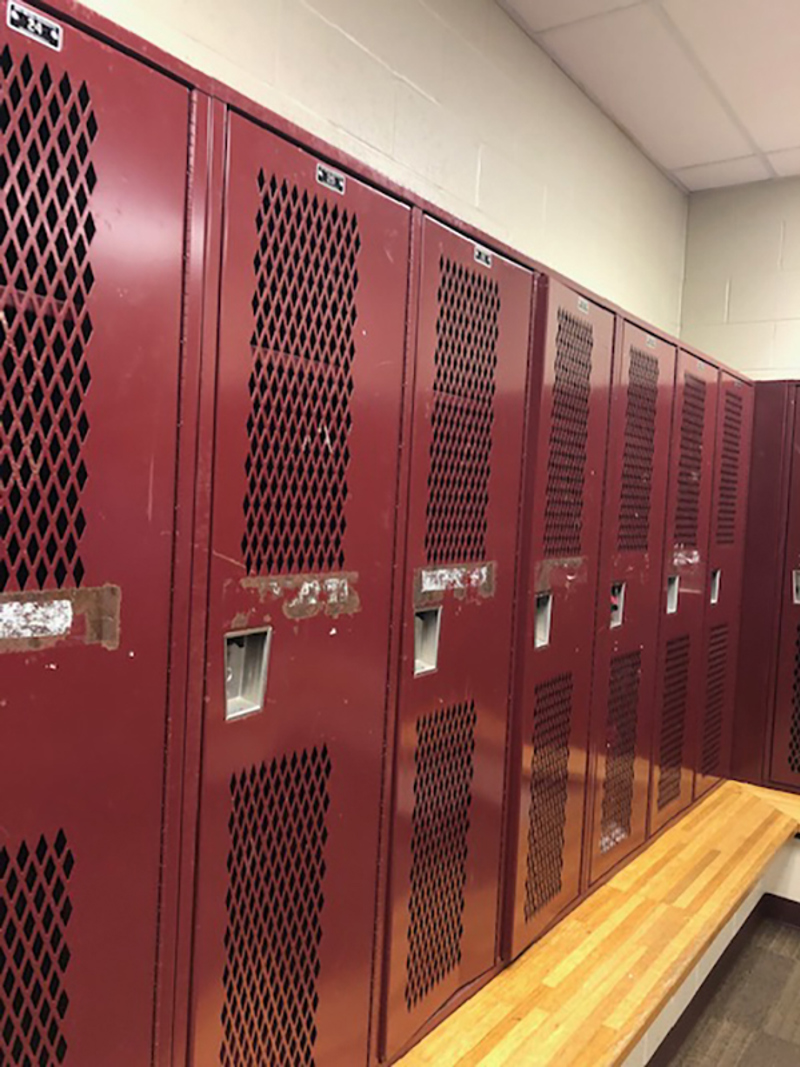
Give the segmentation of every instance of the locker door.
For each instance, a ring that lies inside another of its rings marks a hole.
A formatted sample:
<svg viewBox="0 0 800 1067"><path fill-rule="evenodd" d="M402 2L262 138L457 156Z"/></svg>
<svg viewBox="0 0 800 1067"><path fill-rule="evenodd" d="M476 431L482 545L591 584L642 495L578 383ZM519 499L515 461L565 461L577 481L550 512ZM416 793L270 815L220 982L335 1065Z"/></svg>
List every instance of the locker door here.
<svg viewBox="0 0 800 1067"><path fill-rule="evenodd" d="M789 494L785 561L783 571L781 623L776 686L775 712L772 741L770 778L774 783L796 787L800 786L800 460L797 447L800 440L800 404L795 402L794 431Z"/></svg>
<svg viewBox="0 0 800 1067"><path fill-rule="evenodd" d="M238 115L231 113L219 332L212 544L194 963L192 1063L197 1067L266 1064L353 1067L367 1059L395 524L410 224L408 209Z"/></svg>
<svg viewBox="0 0 800 1067"><path fill-rule="evenodd" d="M188 91L91 37L45 18L40 27L55 48L16 32L7 23L22 24L9 8L0 28L0 623L0 1015L0 1063L136 1067L150 1063L156 963L169 635L188 129Z"/></svg>
<svg viewBox="0 0 800 1067"><path fill-rule="evenodd" d="M519 658L522 672L520 710L521 736L516 739L521 785L515 806L512 856L516 870L511 953L517 956L579 893L589 734L589 712L596 586L615 317L558 282L550 282L542 393L532 401L540 406L538 441L532 505L524 520L533 529L529 586L523 595L526 618Z"/></svg>
<svg viewBox="0 0 800 1067"><path fill-rule="evenodd" d="M668 465L677 350L625 322L620 357L616 362L611 407L602 550L600 563L592 715L593 802L591 828L590 882L594 882L645 841L653 729L652 706L655 678Z"/></svg>
<svg viewBox="0 0 800 1067"><path fill-rule="evenodd" d="M669 476L665 550L662 581L656 690L653 771L651 776L650 829L653 833L691 803L694 754L704 706L706 673L703 644L703 627L706 592L707 552L711 514L713 467L719 371L714 367L681 350L678 357Z"/></svg>
<svg viewBox="0 0 800 1067"><path fill-rule="evenodd" d="M733 719L736 696L736 673L742 600L743 571L753 414L754 388L725 372L721 372L718 397L713 499L705 599L703 707L701 727L696 738L695 773L695 797L705 793L719 778L730 774Z"/></svg>
<svg viewBox="0 0 800 1067"><path fill-rule="evenodd" d="M459 990L495 964L517 526L521 471L525 390L533 275L501 257L487 254L466 239L427 218L424 223L409 513L407 580L396 756L387 997L387 1052L393 1056Z"/></svg>

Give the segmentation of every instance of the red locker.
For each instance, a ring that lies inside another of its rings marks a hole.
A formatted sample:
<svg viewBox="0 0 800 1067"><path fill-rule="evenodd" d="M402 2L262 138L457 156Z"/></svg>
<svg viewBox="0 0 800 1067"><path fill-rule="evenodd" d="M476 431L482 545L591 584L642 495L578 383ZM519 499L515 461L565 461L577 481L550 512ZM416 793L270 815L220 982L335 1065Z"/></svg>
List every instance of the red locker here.
<svg viewBox="0 0 800 1067"><path fill-rule="evenodd" d="M514 761L519 783L513 786L508 870L514 873L514 897L507 948L515 957L579 895L582 839L589 736L589 714L595 602L615 317L558 282L550 281L547 303L542 390L531 399L539 413L536 469L529 470L531 500L525 519L531 540L530 567L523 603Z"/></svg>
<svg viewBox="0 0 800 1067"><path fill-rule="evenodd" d="M0 987L0 1063L135 1067L151 1062L159 906L164 759L167 707L189 105L187 89L73 28L8 6L0 33L0 672Z"/></svg>
<svg viewBox="0 0 800 1067"><path fill-rule="evenodd" d="M652 703L655 686L667 481L677 349L627 322L623 325L621 350L615 364L611 406L602 545L600 560L592 710L592 796L589 881L593 883L644 842L646 833L653 729Z"/></svg>
<svg viewBox="0 0 800 1067"><path fill-rule="evenodd" d="M670 460L664 564L662 588L655 708L656 717L649 823L653 832L691 804L695 748L704 708L706 674L703 643L703 629L707 588L707 547L709 543L717 399L719 373L716 368L682 350L678 358Z"/></svg>
<svg viewBox="0 0 800 1067"><path fill-rule="evenodd" d="M701 726L696 739L694 796L705 792L721 778L730 775L733 722L737 681L736 671L740 625L754 392L753 386L723 371L720 375L717 415L713 500L705 600L703 712Z"/></svg>
<svg viewBox="0 0 800 1067"><path fill-rule="evenodd" d="M406 597L397 735L388 946L385 1051L392 1057L460 990L495 965L512 628L526 374L532 297L532 274L428 219L424 220L408 531Z"/></svg>
<svg viewBox="0 0 800 1067"><path fill-rule="evenodd" d="M405 207L237 114L229 115L225 229L221 281L213 505L190 1060L195 1067L314 1063L319 1067L352 1067L367 1060L385 723L411 214Z"/></svg>

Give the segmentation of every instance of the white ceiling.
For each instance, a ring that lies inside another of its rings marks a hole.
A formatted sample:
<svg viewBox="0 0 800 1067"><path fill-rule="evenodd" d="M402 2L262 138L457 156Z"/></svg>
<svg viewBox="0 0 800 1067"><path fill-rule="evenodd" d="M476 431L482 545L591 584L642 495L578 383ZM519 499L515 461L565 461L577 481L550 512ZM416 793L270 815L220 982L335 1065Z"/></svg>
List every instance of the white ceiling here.
<svg viewBox="0 0 800 1067"><path fill-rule="evenodd" d="M680 186L690 191L800 174L800 0L497 0L583 90Z"/></svg>

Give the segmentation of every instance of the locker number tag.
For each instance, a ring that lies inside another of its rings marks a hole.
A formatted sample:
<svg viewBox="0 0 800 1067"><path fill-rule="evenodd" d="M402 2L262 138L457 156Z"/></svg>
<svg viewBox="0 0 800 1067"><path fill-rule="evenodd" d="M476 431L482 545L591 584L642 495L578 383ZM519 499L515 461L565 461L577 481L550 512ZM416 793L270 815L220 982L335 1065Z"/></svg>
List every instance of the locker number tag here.
<svg viewBox="0 0 800 1067"><path fill-rule="evenodd" d="M478 245L475 245L474 252L474 258L475 262L488 268L492 268L492 254L486 249Z"/></svg>
<svg viewBox="0 0 800 1067"><path fill-rule="evenodd" d="M8 0L7 7L7 23L8 27L56 51L61 51L63 43L63 28L57 23L32 10L25 7L13 0Z"/></svg>
<svg viewBox="0 0 800 1067"><path fill-rule="evenodd" d="M333 191L342 195L345 193L346 183L345 175L319 164L318 163L316 175L318 183Z"/></svg>
<svg viewBox="0 0 800 1067"><path fill-rule="evenodd" d="M584 314L588 315L590 310L590 306L588 300L582 297L578 297L577 304L578 310Z"/></svg>

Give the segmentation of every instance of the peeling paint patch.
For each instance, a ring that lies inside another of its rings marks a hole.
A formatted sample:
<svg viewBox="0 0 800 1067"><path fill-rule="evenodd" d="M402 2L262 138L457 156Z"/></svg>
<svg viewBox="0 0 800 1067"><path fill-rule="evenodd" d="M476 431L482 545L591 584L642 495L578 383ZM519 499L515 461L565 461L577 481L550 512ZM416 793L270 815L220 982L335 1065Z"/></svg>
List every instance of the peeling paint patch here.
<svg viewBox="0 0 800 1067"><path fill-rule="evenodd" d="M418 569L415 573L414 582L414 598L415 606L422 606L434 603L440 603L449 592L460 600L468 599L475 601L494 597L496 590L497 564L493 562L483 562L478 564L433 568Z"/></svg>
<svg viewBox="0 0 800 1067"><path fill-rule="evenodd" d="M120 636L121 590L118 586L106 585L101 587L25 593L8 593L0 595L0 654L41 650L65 642L93 645L98 644L108 650L118 649Z"/></svg>
<svg viewBox="0 0 800 1067"><path fill-rule="evenodd" d="M323 614L332 617L354 614L362 609L356 586L359 577L356 572L333 574L257 578L253 577L241 579L239 584L244 590L256 591L262 604L271 599L280 601L283 614L293 620L302 620Z"/></svg>
<svg viewBox="0 0 800 1067"><path fill-rule="evenodd" d="M675 550L673 557L674 566L678 567L683 566L691 566L699 564L701 559L698 549L688 551L684 550Z"/></svg>

